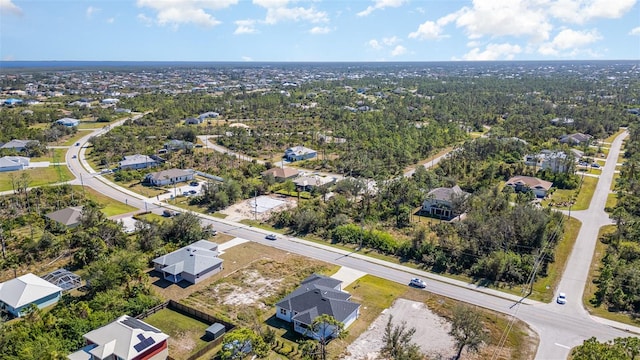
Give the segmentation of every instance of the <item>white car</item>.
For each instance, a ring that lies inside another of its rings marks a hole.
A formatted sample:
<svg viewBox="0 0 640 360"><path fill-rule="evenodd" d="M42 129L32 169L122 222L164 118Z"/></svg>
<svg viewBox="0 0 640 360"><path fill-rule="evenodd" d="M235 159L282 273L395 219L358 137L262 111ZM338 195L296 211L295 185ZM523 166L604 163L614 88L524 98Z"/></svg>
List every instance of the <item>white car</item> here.
<svg viewBox="0 0 640 360"><path fill-rule="evenodd" d="M426 287L426 283L421 279L417 278L412 278L409 284L412 286L420 288L424 288Z"/></svg>
<svg viewBox="0 0 640 360"><path fill-rule="evenodd" d="M567 300L566 299L566 294L562 292L560 292L557 297L556 302L559 304L566 304Z"/></svg>
<svg viewBox="0 0 640 360"><path fill-rule="evenodd" d="M266 239L271 240L276 240L277 238L278 237L274 234L270 234L266 236Z"/></svg>

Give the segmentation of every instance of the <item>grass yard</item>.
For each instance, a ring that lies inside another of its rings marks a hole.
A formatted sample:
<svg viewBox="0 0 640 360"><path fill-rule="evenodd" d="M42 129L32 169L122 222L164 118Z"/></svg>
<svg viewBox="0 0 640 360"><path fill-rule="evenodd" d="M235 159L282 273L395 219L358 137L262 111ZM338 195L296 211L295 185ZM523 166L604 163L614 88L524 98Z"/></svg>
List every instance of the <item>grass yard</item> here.
<svg viewBox="0 0 640 360"><path fill-rule="evenodd" d="M155 197L162 194L164 194L169 190L155 187L151 187L142 185L139 181L126 182L128 183L120 182L116 182L116 184L136 193L150 198ZM115 182L113 175L102 175L107 178L111 181Z"/></svg>
<svg viewBox="0 0 640 360"><path fill-rule="evenodd" d="M191 354L207 345L208 341L202 340L208 325L205 323L168 308L165 308L145 318L144 321L161 330L170 336L168 343L171 356L176 359L186 359Z"/></svg>
<svg viewBox="0 0 640 360"><path fill-rule="evenodd" d="M127 213L132 212L138 210L137 208L125 204L103 195L88 187L84 187L85 196L89 199L105 207L101 211L108 217ZM72 186L78 191L82 191L80 186Z"/></svg>
<svg viewBox="0 0 640 360"><path fill-rule="evenodd" d="M615 139L618 135L622 134L625 130L626 129L619 129L619 130L604 140L605 143L607 143L611 144Z"/></svg>
<svg viewBox="0 0 640 360"><path fill-rule="evenodd" d="M617 183L619 176L620 178L620 173L614 173L612 180L611 186L610 190L612 191L615 190L615 187Z"/></svg>
<svg viewBox="0 0 640 360"><path fill-rule="evenodd" d="M605 210L610 210L607 212L611 212L617 204L617 194L615 193L609 193L607 199L605 206Z"/></svg>
<svg viewBox="0 0 640 360"><path fill-rule="evenodd" d="M8 191L13 189L12 180L12 176L16 179L20 179L23 173L28 174L30 181L28 186L31 187L50 185L55 183L68 181L73 179L73 176L66 166L60 166L51 166L44 168L33 168L25 170L0 173L0 191Z"/></svg>
<svg viewBox="0 0 640 360"><path fill-rule="evenodd" d="M539 277L533 285L533 291L529 298L545 302L551 301L554 295L554 291L558 284L564 271L568 258L571 253L581 226L581 222L574 218L564 219L567 220L564 231L564 235L557 244L555 249L555 261L548 266L547 272L547 276L543 278Z"/></svg>
<svg viewBox="0 0 640 360"><path fill-rule="evenodd" d="M64 146L71 146L75 144L80 139L90 133L86 130L79 130L75 134L68 137L65 137L51 144L51 145Z"/></svg>
<svg viewBox="0 0 640 360"><path fill-rule="evenodd" d="M100 122L88 120L82 120L78 126L79 131L80 130L87 130L100 129L110 124L107 122Z"/></svg>
<svg viewBox="0 0 640 360"><path fill-rule="evenodd" d="M640 321L634 319L628 315L616 312L611 312L604 306L594 307L590 300L593 299L594 295L597 290L597 287L594 281L599 274L602 259L605 255L607 246L598 240L593 255L588 278L586 282L582 300L586 310L592 315L611 320L635 326L640 326ZM598 237L599 238L605 234L611 233L615 231L615 225L608 225L601 228Z"/></svg>
<svg viewBox="0 0 640 360"><path fill-rule="evenodd" d="M64 162L67 149L57 148L51 148L53 149L48 149L46 154L42 156L38 157L34 157L29 160L32 162L41 162L48 161L53 163L54 162Z"/></svg>
<svg viewBox="0 0 640 360"><path fill-rule="evenodd" d="M584 210L588 208L599 178L585 176L580 190L574 204L571 208L573 210ZM575 196L577 190L575 189L570 190L560 189L556 189L554 193L552 194L550 199L546 199L542 201L542 206L550 206L551 203L556 204L568 204ZM554 206L556 209L568 210L568 206Z"/></svg>

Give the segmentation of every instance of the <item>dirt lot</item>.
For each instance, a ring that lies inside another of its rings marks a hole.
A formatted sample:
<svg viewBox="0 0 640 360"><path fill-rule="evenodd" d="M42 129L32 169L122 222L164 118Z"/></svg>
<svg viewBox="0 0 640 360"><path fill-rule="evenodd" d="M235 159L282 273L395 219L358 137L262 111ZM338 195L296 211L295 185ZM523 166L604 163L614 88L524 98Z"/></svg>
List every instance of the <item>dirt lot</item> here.
<svg viewBox="0 0 640 360"><path fill-rule="evenodd" d="M373 360L378 358L379 352L383 345L384 332L389 316L393 316L393 324L398 325L405 321L408 328L415 328L416 331L412 339L429 358L440 359L449 359L456 354L453 340L448 334L450 326L446 320L430 311L423 303L400 298L395 301L392 306L384 311L369 327L366 332L362 334L351 344L347 348L349 355L343 359L348 360Z"/></svg>
<svg viewBox="0 0 640 360"><path fill-rule="evenodd" d="M254 199L248 199L230 206L225 209L220 211L220 213L227 215L227 220L236 221L247 219L254 219L256 215L254 212ZM274 211L280 211L288 208L295 207L297 203L297 199L292 197L283 197L280 195L269 195L269 197L280 201L284 201L286 204L279 206L268 211L265 211L257 214L257 220L261 222L267 221Z"/></svg>

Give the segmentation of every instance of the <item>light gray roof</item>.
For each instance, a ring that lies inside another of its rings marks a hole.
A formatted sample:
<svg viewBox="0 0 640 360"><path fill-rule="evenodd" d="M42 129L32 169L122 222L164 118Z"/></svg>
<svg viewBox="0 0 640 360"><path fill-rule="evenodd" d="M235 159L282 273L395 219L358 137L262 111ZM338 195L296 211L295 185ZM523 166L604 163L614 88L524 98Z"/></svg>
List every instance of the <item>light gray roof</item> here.
<svg viewBox="0 0 640 360"><path fill-rule="evenodd" d="M31 273L29 273L0 284L0 300L14 308L18 308L36 301L57 292L61 292L62 288L50 283L39 277Z"/></svg>
<svg viewBox="0 0 640 360"><path fill-rule="evenodd" d="M194 172L180 169L174 168L172 169L164 170L148 174L146 177L154 180L158 180L171 179L190 175Z"/></svg>
<svg viewBox="0 0 640 360"><path fill-rule="evenodd" d="M36 144L40 142L36 140L24 140L14 139L10 141L1 146L0 148L4 149L8 149L23 148L27 146L27 144L32 143L36 143Z"/></svg>
<svg viewBox="0 0 640 360"><path fill-rule="evenodd" d="M138 320L127 315L124 315L113 322L92 331L84 335L85 339L96 345L87 352L101 359L106 358L111 355L115 355L122 359L128 360L133 359L140 354L145 352L148 348L169 338L170 337L158 329L140 320Z"/></svg>
<svg viewBox="0 0 640 360"><path fill-rule="evenodd" d="M156 164L159 162L158 161L146 155L136 154L134 155L130 155L126 156L125 155L123 160L119 162L119 166L128 166L140 164Z"/></svg>
<svg viewBox="0 0 640 360"><path fill-rule="evenodd" d="M9 167L13 167L19 165L28 166L30 162L30 159L26 157L12 156L5 156L0 158L0 168Z"/></svg>
<svg viewBox="0 0 640 360"><path fill-rule="evenodd" d="M447 201L451 201L454 197L458 196L466 196L470 194L464 191L457 185L453 186L455 187L450 188L442 187L433 189L429 191L428 196L436 200Z"/></svg>
<svg viewBox="0 0 640 360"><path fill-rule="evenodd" d="M316 151L312 149L302 146L297 146L286 149L285 154L290 155L303 155L307 154L316 153Z"/></svg>
<svg viewBox="0 0 640 360"><path fill-rule="evenodd" d="M76 207L68 207L45 215L52 220L56 221L67 226L74 225L80 223L83 208L80 206Z"/></svg>
<svg viewBox="0 0 640 360"><path fill-rule="evenodd" d="M168 254L159 257L153 260L154 263L163 265L162 271L175 275L185 272L186 273L195 275L203 272L206 270L216 266L223 262L218 256L217 248L217 244L205 240L201 240L193 244L184 247Z"/></svg>

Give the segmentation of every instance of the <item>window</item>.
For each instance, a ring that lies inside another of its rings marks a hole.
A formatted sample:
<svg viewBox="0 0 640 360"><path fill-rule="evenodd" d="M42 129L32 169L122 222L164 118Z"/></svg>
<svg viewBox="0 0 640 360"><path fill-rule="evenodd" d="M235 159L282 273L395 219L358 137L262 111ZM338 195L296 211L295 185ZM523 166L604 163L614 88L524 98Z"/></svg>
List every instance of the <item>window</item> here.
<svg viewBox="0 0 640 360"><path fill-rule="evenodd" d="M287 310L282 308L280 310L280 314L285 315L287 315Z"/></svg>

